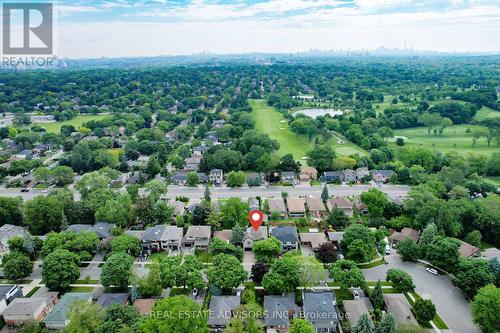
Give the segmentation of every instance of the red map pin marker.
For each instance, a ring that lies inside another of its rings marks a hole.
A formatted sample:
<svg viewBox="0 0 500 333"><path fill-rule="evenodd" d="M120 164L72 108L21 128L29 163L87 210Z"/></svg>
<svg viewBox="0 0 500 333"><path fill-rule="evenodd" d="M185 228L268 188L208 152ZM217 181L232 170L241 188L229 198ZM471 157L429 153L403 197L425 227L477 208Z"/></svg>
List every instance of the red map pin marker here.
<svg viewBox="0 0 500 333"><path fill-rule="evenodd" d="M255 231L257 231L261 224L262 224L264 216L262 212L259 210L251 210L249 213L249 220Z"/></svg>

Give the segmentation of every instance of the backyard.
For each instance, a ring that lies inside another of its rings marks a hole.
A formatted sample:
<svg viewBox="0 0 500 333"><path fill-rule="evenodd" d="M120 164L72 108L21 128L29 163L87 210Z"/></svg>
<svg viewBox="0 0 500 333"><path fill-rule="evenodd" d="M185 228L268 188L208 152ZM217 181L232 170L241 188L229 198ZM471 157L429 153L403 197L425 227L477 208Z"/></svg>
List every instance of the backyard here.
<svg viewBox="0 0 500 333"><path fill-rule="evenodd" d="M82 126L85 122L92 120L100 120L107 116L108 115L79 115L72 119L67 121L60 122L56 122L41 124L37 125L45 129L47 132L52 133L58 133L60 132L60 128L64 125L71 125L75 127L77 129Z"/></svg>

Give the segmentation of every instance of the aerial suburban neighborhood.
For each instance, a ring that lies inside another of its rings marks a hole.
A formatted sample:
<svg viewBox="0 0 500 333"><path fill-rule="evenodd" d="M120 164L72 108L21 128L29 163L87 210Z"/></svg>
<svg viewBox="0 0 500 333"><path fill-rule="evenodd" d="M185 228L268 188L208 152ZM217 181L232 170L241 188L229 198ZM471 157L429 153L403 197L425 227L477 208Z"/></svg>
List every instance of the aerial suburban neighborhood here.
<svg viewBox="0 0 500 333"><path fill-rule="evenodd" d="M4 62L0 69L0 333L338 333L500 333L500 59L498 48L490 52L458 52L460 44L446 34L445 51L419 51L405 44L413 35L408 28L429 21L417 31L427 39L437 38L435 14L445 12L448 31L471 16L491 29L477 36L498 36L499 3L459 1L418 4L406 1L239 1L122 1L53 2L46 10L57 16L62 51L78 47L82 53L57 56L54 66L6 65L8 50L3 43ZM365 46L328 51L323 49L339 37L321 30L354 15L367 35L351 43L377 38L379 25L400 23L390 34L405 49ZM18 30L44 40L46 22L35 28L29 24ZM248 35L250 47L215 53L220 44L235 45ZM20 10L33 6L45 20L43 2L21 2ZM4 24L16 22L7 12L19 3L2 4ZM332 36L320 49L305 44ZM297 24L292 43L284 31ZM268 43L270 48L253 48L254 40ZM82 37L68 36L83 23ZM156 47L144 55L141 50L151 43ZM481 38L466 34L466 44ZM394 37L400 26L407 34ZM269 28L276 36L266 40ZM265 18L253 23L256 13ZM312 29L313 20L324 24ZM153 33L159 23L162 33Z"/></svg>

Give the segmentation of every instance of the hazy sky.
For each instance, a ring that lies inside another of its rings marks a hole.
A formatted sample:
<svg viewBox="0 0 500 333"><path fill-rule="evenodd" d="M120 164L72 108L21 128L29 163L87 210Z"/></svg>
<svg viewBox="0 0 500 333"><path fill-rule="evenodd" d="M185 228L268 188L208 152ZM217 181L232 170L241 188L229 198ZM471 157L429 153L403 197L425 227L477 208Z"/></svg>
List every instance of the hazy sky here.
<svg viewBox="0 0 500 333"><path fill-rule="evenodd" d="M372 49L382 46L403 48L406 40L407 46L422 50L455 51L500 51L500 0L303 0L227 0L79 1L59 0L56 5L58 17L58 55L72 57L97 57L144 56L190 54L207 51L215 53L272 52L291 52L306 51L311 48L328 49Z"/></svg>

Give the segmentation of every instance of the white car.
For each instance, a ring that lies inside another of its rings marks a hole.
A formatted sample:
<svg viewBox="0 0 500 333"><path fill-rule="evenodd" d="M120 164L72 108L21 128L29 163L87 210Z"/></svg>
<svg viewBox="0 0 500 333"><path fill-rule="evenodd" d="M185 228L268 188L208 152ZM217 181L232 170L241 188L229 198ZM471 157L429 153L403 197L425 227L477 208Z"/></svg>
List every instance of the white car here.
<svg viewBox="0 0 500 333"><path fill-rule="evenodd" d="M437 270L436 270L432 268L426 268L426 271L434 275L438 275L438 274Z"/></svg>
<svg viewBox="0 0 500 333"><path fill-rule="evenodd" d="M354 290L352 291L353 297L355 300L356 300L360 298L360 296L358 290Z"/></svg>

